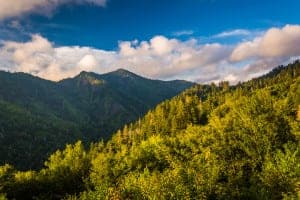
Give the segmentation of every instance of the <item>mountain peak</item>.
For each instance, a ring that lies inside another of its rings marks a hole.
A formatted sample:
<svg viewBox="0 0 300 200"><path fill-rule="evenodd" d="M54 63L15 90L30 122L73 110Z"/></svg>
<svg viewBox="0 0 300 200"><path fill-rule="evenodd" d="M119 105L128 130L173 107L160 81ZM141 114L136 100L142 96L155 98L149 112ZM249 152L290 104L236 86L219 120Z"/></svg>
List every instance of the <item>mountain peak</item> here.
<svg viewBox="0 0 300 200"><path fill-rule="evenodd" d="M84 71L81 71L79 75L78 74L77 78L81 83L85 85L87 84L94 85L98 85L104 83L104 80L99 79L98 75L96 73Z"/></svg>
<svg viewBox="0 0 300 200"><path fill-rule="evenodd" d="M78 76L87 76L92 75L95 73L86 71L81 71Z"/></svg>
<svg viewBox="0 0 300 200"><path fill-rule="evenodd" d="M124 76L133 76L131 75L137 76L137 75L123 68L120 68L116 70L111 72L112 74L116 74Z"/></svg>
<svg viewBox="0 0 300 200"><path fill-rule="evenodd" d="M119 69L115 70L115 72L124 73L131 73L131 72L123 68L117 68Z"/></svg>
<svg viewBox="0 0 300 200"><path fill-rule="evenodd" d="M88 74L90 72L84 71L82 71L78 74L81 75Z"/></svg>

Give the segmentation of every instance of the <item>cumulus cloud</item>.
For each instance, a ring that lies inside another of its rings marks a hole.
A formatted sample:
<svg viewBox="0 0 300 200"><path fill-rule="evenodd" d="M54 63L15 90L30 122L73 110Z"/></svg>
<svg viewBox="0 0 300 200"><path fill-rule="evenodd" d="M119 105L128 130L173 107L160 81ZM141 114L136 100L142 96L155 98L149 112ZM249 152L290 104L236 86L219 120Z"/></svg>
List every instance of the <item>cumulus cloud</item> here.
<svg viewBox="0 0 300 200"><path fill-rule="evenodd" d="M300 26L296 25L288 25L282 28L273 28L268 30L260 37L234 45L226 45L217 43L205 44L200 44L197 40L193 39L183 41L176 39L172 39L162 36L155 36L148 41L123 41L119 42L118 50L112 51L108 51L90 47L70 46L65 46L57 47L45 38L38 34L32 35L31 41L21 42L3 41L0 48L0 69L5 70L26 72L47 79L56 81L65 78L74 76L83 71L92 71L98 73L106 73L121 68L125 68L133 72L150 78L167 80L174 79L184 79L203 83L215 81L227 80L233 83L246 80L265 73L280 64L292 61L300 57Z"/></svg>
<svg viewBox="0 0 300 200"><path fill-rule="evenodd" d="M169 39L163 36L154 36L149 42L143 41L137 44L134 44L130 42L122 42L119 44L120 50L116 53L121 56L117 63L118 65L127 67L139 73L147 75L154 78L161 78L165 79L176 78L181 78L185 75L198 68L205 70L206 67L220 62L229 56L231 52L229 47L225 47L219 44L214 44L198 45L196 40L190 40L183 42L176 39Z"/></svg>
<svg viewBox="0 0 300 200"><path fill-rule="evenodd" d="M75 75L81 71L91 71L99 64L94 56L99 54L99 58L110 53L86 47L79 47L75 46L69 47L59 47L55 48L47 39L39 35L32 35L32 40L24 43L20 42L3 42L3 46L0 50L0 59L2 60L0 63L1 69L13 71L20 71L39 76L46 79L57 80ZM104 59L110 59L108 57Z"/></svg>
<svg viewBox="0 0 300 200"><path fill-rule="evenodd" d="M214 68L216 64L221 62L229 56L231 52L230 48L217 44L198 45L195 40L189 40L184 42L174 39L169 39L163 36L155 36L149 41L124 41L119 43L119 47L117 51L106 51L88 47L69 46L61 47L56 47L45 38L39 35L32 35L32 39L26 43L18 42L4 42L3 46L0 50L0 69L9 66L10 71L21 71L33 74L51 80L58 80L75 75L84 70L102 73L108 72L116 69L122 67L142 75L152 78L170 79L175 78L183 78L193 71L200 69L207 72ZM194 79L197 75L193 75L190 79ZM4 65L4 59L6 64Z"/></svg>
<svg viewBox="0 0 300 200"><path fill-rule="evenodd" d="M91 71L96 68L98 63L97 62L96 58L92 55L90 54L88 54L84 56L78 63L78 65L82 71Z"/></svg>
<svg viewBox="0 0 300 200"><path fill-rule="evenodd" d="M32 12L47 15L51 14L52 11L57 7L63 4L72 3L80 4L89 3L93 4L97 6L105 6L106 0L53 0L0 0L0 20L11 17L15 17L23 14L26 13Z"/></svg>
<svg viewBox="0 0 300 200"><path fill-rule="evenodd" d="M256 37L255 39L251 41L243 42L236 47L233 52L230 58L231 60L236 62L255 57L264 58L278 58L296 56L300 55L300 25L287 25L282 28L272 28L267 31L264 35L260 37Z"/></svg>
<svg viewBox="0 0 300 200"><path fill-rule="evenodd" d="M32 37L32 41L26 42L27 43L8 42L4 42L4 44L3 51L7 53L5 54L10 54L12 61L18 66L18 70L30 73L34 73L38 71L42 68L46 68L53 55L53 51L52 44L46 39L38 35L33 35Z"/></svg>

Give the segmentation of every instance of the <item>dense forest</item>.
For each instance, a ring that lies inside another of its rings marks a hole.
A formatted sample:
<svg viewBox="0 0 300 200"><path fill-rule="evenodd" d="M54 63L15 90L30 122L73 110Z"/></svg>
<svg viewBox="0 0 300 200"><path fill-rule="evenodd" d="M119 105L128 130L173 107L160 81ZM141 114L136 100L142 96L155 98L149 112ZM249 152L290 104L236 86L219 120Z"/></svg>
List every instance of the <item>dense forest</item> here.
<svg viewBox="0 0 300 200"><path fill-rule="evenodd" d="M72 144L68 144L64 150L59 150L52 154L44 164L44 168L37 171L19 171L9 164L3 165L0 169L0 191L2 199L97 199L279 199L300 199L300 61L286 66L280 66L264 76L231 87L227 82L208 85L196 85L177 96L160 104L134 123L126 125L114 134L111 140L93 143L86 149L81 141Z"/></svg>
<svg viewBox="0 0 300 200"><path fill-rule="evenodd" d="M183 81L166 81L152 80L141 77L122 69L113 72L101 75L89 72L81 72L78 76L57 82L48 81L23 73L16 73L0 72L0 165L7 163L13 164L16 168L24 170L41 168L47 157L57 149L62 149L68 143L73 143L80 140L87 144L93 141L97 141L101 139L109 139L111 135L125 124L136 120L163 100L173 97L185 89L192 86L192 83Z"/></svg>

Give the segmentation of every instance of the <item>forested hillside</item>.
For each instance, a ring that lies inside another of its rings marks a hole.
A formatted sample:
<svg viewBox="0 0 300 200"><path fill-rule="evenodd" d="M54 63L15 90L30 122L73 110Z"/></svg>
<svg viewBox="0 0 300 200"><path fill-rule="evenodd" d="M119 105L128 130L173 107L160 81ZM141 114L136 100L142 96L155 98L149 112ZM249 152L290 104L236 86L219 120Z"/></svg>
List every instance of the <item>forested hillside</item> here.
<svg viewBox="0 0 300 200"><path fill-rule="evenodd" d="M68 143L73 143L79 139L87 143L101 139L109 139L114 132L125 124L136 120L160 102L176 95L194 84L183 81L167 81L152 80L141 77L123 69L118 70L110 73L100 75L88 72L82 72L78 76L58 82L47 81L24 73L14 73L0 72L0 164L9 163L14 165L19 169L36 169L42 167L43 163L49 154L60 148L62 148Z"/></svg>
<svg viewBox="0 0 300 200"><path fill-rule="evenodd" d="M175 97L160 104L135 123L127 125L116 133L109 142L92 143L89 149L85 149L80 141L52 154L45 163L45 167L39 171L19 171L10 165L5 165L0 168L0 192L3 198L14 199L260 199L300 199L300 193L300 63L296 62L287 66L277 68L265 76L230 87L227 82L223 82L218 85L197 85Z"/></svg>

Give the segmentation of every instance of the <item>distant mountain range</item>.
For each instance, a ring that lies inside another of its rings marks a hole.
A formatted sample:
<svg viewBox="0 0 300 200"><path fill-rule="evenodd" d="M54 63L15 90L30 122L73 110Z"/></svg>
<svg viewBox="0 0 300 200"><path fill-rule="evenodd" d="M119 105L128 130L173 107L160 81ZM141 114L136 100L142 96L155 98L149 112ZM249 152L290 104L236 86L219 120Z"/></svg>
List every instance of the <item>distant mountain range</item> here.
<svg viewBox="0 0 300 200"><path fill-rule="evenodd" d="M24 73L18 73L0 72L0 165L6 163L11 163L21 169L37 168L41 167L45 158L55 150L64 147L66 143L72 143L80 139L87 142L110 138L111 134L121 127L125 124L135 121L149 110L162 101L175 96L182 91L194 85L194 83L179 80L171 81L152 80L142 77L123 69L104 74L98 74L90 72L82 72L73 78L69 78L58 82L54 82L46 80Z"/></svg>

